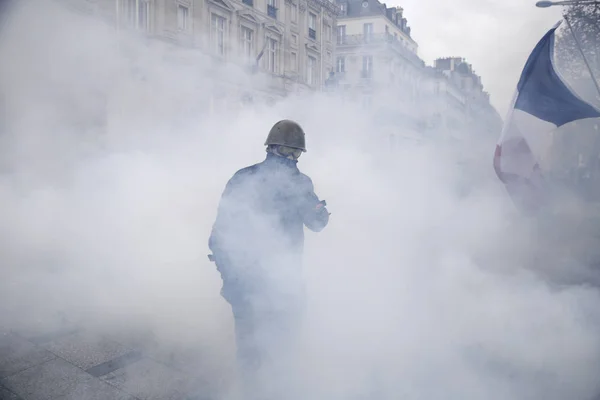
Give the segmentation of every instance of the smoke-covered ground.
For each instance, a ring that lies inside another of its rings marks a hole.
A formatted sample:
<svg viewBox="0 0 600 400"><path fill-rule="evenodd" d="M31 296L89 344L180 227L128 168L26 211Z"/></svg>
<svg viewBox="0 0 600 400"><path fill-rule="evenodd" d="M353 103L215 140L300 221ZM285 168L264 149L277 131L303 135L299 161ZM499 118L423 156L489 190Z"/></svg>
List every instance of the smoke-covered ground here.
<svg viewBox="0 0 600 400"><path fill-rule="evenodd" d="M404 146L392 154L363 110L317 95L211 115L185 111L192 82L208 93L220 74L206 65L191 68L161 61L160 55L122 37L121 46L131 46L127 57L118 56L114 31L100 23L63 11L49 2L23 2L5 26L0 39L0 82L5 118L2 122L0 192L1 328L23 328L42 333L55 328L63 317L97 332L149 341L184 352L201 354L211 377L225 381L215 398L225 398L229 392L228 379L233 367L232 311L220 296L220 276L207 258L207 241L223 186L236 170L264 159L264 136L274 122L285 117L299 121L306 130L309 151L300 158L299 168L313 179L318 195L327 200L331 214L330 224L321 234L307 233L304 272L309 291L309 310L304 339L305 368L296 379L304 383L305 396L315 399L589 399L600 390L597 376L600 365L600 322L598 289L581 283L585 269L563 270L560 259L534 263L540 252L535 229L515 216L510 201L490 170L493 147L471 145L449 150L441 140ZM99 93L110 94L108 133L95 128ZM466 152L482 152L468 171L458 167L458 159ZM551 283L540 270L560 269L563 284ZM132 61L145 66L145 81L131 78ZM490 169L489 179L468 179Z"/></svg>

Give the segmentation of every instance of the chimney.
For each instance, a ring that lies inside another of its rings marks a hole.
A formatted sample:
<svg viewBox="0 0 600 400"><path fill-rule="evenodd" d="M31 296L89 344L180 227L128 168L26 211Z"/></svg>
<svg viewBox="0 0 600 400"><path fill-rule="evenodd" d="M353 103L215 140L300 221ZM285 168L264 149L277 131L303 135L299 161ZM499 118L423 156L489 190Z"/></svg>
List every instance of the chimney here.
<svg viewBox="0 0 600 400"><path fill-rule="evenodd" d="M403 16L403 8L399 6L396 6L396 10L398 14L398 18L401 19Z"/></svg>

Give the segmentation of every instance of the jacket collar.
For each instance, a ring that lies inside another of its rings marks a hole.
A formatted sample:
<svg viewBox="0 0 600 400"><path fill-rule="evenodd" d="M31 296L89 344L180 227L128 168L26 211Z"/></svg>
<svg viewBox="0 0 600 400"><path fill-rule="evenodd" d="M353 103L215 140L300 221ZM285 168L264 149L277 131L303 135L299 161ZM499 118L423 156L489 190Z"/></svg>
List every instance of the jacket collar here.
<svg viewBox="0 0 600 400"><path fill-rule="evenodd" d="M268 153L264 162L265 164L270 165L275 165L273 166L279 165L287 167L294 169L297 169L297 160L290 160L290 159L279 156L272 153Z"/></svg>

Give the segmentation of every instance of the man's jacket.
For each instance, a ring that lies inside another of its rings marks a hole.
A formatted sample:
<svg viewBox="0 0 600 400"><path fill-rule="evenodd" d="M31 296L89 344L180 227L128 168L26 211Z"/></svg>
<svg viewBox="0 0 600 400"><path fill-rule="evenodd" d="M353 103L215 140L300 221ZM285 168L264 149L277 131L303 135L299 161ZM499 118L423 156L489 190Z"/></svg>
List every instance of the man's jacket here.
<svg viewBox="0 0 600 400"><path fill-rule="evenodd" d="M322 230L327 225L329 217L327 212L317 212L316 207L320 200L314 192L313 184L310 178L298 170L297 162L269 153L264 161L236 172L227 184L220 202L217 215L209 241L209 246L224 280L233 274L237 278L241 278L247 273L253 274L255 269L266 263L273 263L289 264L292 259L299 260L303 250L304 238L304 226L315 232Z"/></svg>

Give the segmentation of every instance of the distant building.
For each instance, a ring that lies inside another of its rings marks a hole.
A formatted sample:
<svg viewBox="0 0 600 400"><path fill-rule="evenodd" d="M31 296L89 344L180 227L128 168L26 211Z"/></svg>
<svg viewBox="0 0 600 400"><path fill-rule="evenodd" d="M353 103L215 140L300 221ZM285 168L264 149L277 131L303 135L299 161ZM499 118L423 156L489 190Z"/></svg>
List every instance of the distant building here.
<svg viewBox="0 0 600 400"><path fill-rule="evenodd" d="M425 63L418 56L418 44L411 36L411 31L401 7L390 8L376 0L337 0L339 12L338 19L335 59L335 69L332 73L331 82L346 100L362 103L363 107L373 111L375 123L383 129L389 129L391 142L395 142L394 136L400 131L405 135L416 135L421 120L417 104L422 91L422 83L425 76Z"/></svg>
<svg viewBox="0 0 600 400"><path fill-rule="evenodd" d="M108 109L125 112L123 107L135 101L135 93L149 90L145 82L157 83L155 60L138 52L140 42L148 51L183 72L169 77L169 89L176 85L181 101L176 104L167 104L158 96L153 96L154 108L149 113L157 112L194 115L204 112L231 112L252 103L271 103L292 93L331 90L347 101L360 105L372 115L374 128L388 138L392 147L404 138L420 139L465 130L496 131L500 119L489 103L489 96L483 89L481 79L462 58L437 59L433 67L426 66L418 54L419 44L411 37L411 30L401 7L389 7L377 0L235 0L57 0L80 12L107 21L121 37L121 52L131 60L131 69L123 78L113 99L106 101ZM130 38L136 38L136 45L130 46ZM190 77L197 77L197 82L190 82Z"/></svg>
<svg viewBox="0 0 600 400"><path fill-rule="evenodd" d="M337 8L330 0L60 0L79 11L101 17L118 28L122 35L137 33L150 40L148 46L163 46L172 60L199 64L200 59L210 75L212 68L230 71L231 78L214 83L213 98L207 100L213 108L231 107L232 103L241 104L262 99L267 102L294 92L320 90L333 66L334 36ZM256 79L245 79L245 72L256 73ZM142 72L145 66L141 65L137 68Z"/></svg>
<svg viewBox="0 0 600 400"><path fill-rule="evenodd" d="M464 130L476 128L483 134L485 130L491 135L496 134L501 127L502 121L495 109L491 106L489 94L484 89L480 76L476 74L471 65L463 58L457 57L437 58L434 63L433 74L436 89L440 102L440 118L444 126L452 130Z"/></svg>

